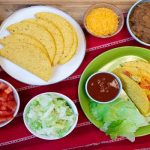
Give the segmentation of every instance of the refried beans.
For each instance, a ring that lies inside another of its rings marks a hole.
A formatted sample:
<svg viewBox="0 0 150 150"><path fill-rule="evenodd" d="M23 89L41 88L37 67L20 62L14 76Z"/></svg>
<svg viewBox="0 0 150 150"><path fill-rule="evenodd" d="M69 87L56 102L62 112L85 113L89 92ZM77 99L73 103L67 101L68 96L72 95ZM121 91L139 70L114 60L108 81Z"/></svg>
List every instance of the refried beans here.
<svg viewBox="0 0 150 150"><path fill-rule="evenodd" d="M136 36L141 40L146 43L150 44L150 2L145 2L143 3L138 5L134 10L130 17L130 26L132 31L135 35Z"/></svg>

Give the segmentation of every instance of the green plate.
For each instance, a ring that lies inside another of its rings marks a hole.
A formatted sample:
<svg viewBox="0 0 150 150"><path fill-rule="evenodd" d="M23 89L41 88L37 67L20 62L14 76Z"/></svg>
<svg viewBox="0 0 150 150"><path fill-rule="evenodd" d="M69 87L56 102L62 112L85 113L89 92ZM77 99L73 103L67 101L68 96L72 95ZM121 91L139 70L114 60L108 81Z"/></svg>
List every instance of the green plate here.
<svg viewBox="0 0 150 150"><path fill-rule="evenodd" d="M90 112L89 106L89 102L90 100L86 94L85 89L85 85L86 81L90 75L94 73L100 71L98 70L105 71L111 71L111 69L113 69L118 65L124 62L126 62L130 60L140 59L144 59L150 61L150 50L138 47L135 47L130 46L126 47L121 47L110 50L98 56L87 66L82 75L79 84L78 92L80 104L83 111L89 120L97 127L99 127L100 123L100 122L97 121ZM150 134L150 125L149 125L138 129L137 133L136 131L136 136L142 136Z"/></svg>

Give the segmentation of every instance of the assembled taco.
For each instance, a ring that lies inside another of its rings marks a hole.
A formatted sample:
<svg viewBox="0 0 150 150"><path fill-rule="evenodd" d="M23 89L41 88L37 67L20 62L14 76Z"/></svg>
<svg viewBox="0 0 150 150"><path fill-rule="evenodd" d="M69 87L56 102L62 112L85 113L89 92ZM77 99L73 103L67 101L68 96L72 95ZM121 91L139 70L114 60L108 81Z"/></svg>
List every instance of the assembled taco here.
<svg viewBox="0 0 150 150"><path fill-rule="evenodd" d="M149 71L148 66L149 68L149 63L148 63L144 62L145 63L146 63L147 67L144 66L143 62L144 61L140 61L142 62L141 65L139 60L138 62L138 66L137 63L136 65L137 61L133 61L124 64L120 67L114 70L113 72L120 77L121 81L122 81L123 87L126 92L144 116L149 116L150 112L150 75L148 71Z"/></svg>

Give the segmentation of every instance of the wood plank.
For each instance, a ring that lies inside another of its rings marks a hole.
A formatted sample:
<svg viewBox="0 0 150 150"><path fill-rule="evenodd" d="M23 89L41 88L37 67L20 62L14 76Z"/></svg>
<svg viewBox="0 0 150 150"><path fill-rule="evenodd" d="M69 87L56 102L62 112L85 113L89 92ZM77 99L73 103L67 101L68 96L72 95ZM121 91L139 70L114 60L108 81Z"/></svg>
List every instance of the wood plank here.
<svg viewBox="0 0 150 150"><path fill-rule="evenodd" d="M82 24L84 12L88 9L87 8L94 4L96 4L100 2L105 2L113 4L119 7L124 13L128 11L132 4L136 2L136 0L107 0L109 1L103 0L0 0L0 21L4 20L6 18L15 11L21 8L22 8L37 4L48 5L58 8L66 12L72 16L74 18L81 24Z"/></svg>
<svg viewBox="0 0 150 150"><path fill-rule="evenodd" d="M91 3L93 4L101 2L114 3L123 3L121 2L125 3L123 2L128 3L137 1L135 0L106 0L108 1L104 0L0 0L0 3L3 4L58 4L62 5L61 4L63 5L69 3L67 4L76 3L81 4L81 3L85 4L87 3Z"/></svg>

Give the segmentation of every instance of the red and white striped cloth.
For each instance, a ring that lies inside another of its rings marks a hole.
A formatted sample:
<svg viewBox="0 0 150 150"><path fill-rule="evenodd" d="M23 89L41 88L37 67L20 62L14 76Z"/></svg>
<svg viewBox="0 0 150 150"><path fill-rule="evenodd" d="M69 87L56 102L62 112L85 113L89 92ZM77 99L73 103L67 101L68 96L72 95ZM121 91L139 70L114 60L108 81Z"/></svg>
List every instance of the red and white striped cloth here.
<svg viewBox="0 0 150 150"><path fill-rule="evenodd" d="M150 136L141 137L136 139L134 143L132 143L127 140L123 138L119 138L115 140L112 140L108 137L102 132L88 121L80 107L78 99L78 92L77 94L79 80L82 73L85 68L95 57L104 52L110 49L121 46L142 46L135 41L129 34L125 25L121 32L117 35L111 38L107 39L102 39L96 38L86 33L87 49L85 57L83 62L77 71L72 75L63 81L59 83L53 85L43 86L33 86L24 84L19 82L12 78L1 69L0 70L0 78L4 79L11 83L17 89L21 99L21 106L18 114L16 118L8 125L0 129L0 150L20 150L18 149L25 150L59 150L63 149L68 150L72 150L77 149L82 150L87 149L91 150L95 149L114 150L118 150L123 149L121 150L129 149L146 150L150 149ZM61 93L66 95L72 99L75 103L78 109L79 113L79 119L78 124L74 131L71 134L64 138L59 140L51 141L42 140L35 137L27 130L23 122L22 113L25 106L30 99L36 95L45 92L49 91L53 91Z"/></svg>

